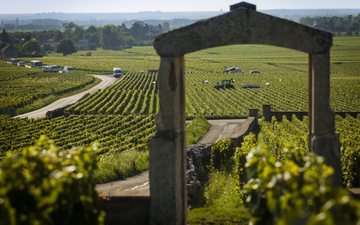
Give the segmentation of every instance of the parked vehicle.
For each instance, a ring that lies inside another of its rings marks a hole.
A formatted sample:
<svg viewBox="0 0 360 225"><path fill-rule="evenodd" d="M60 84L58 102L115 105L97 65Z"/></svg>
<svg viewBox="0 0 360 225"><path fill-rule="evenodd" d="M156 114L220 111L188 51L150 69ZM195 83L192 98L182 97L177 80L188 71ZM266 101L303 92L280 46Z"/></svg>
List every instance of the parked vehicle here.
<svg viewBox="0 0 360 225"><path fill-rule="evenodd" d="M66 73L70 73L74 71L74 68L71 66L64 66L63 70L62 71Z"/></svg>
<svg viewBox="0 0 360 225"><path fill-rule="evenodd" d="M19 61L17 64L18 67L25 67L25 61Z"/></svg>
<svg viewBox="0 0 360 225"><path fill-rule="evenodd" d="M48 66L43 66L42 69L43 72L57 72L61 71L61 67L60 67L56 65L46 65Z"/></svg>
<svg viewBox="0 0 360 225"><path fill-rule="evenodd" d="M260 88L260 85L258 84L244 84L240 86L243 88Z"/></svg>
<svg viewBox="0 0 360 225"><path fill-rule="evenodd" d="M36 68L40 68L44 65L43 64L41 61L37 60L32 60L30 61L31 67Z"/></svg>
<svg viewBox="0 0 360 225"><path fill-rule="evenodd" d="M120 68L113 68L113 76L116 77L120 77L122 74L122 69Z"/></svg>
<svg viewBox="0 0 360 225"><path fill-rule="evenodd" d="M224 71L226 73L244 73L244 71L238 67L227 67L229 68L225 68Z"/></svg>
<svg viewBox="0 0 360 225"><path fill-rule="evenodd" d="M251 69L250 74L259 74L262 73L258 70L252 70Z"/></svg>
<svg viewBox="0 0 360 225"><path fill-rule="evenodd" d="M10 58L10 60L6 63L13 65L17 65L18 61L16 58Z"/></svg>

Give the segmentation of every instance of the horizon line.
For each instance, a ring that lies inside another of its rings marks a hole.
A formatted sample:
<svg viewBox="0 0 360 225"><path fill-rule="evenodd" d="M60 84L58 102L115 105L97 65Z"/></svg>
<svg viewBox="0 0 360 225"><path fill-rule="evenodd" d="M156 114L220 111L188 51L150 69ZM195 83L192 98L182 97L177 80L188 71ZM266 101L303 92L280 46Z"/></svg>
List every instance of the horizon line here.
<svg viewBox="0 0 360 225"><path fill-rule="evenodd" d="M218 11L212 10L204 10L184 11L165 11L157 10L151 11L140 11L134 12L136 11L126 12L90 12L92 11L86 12L31 12L11 13L4 13L0 12L0 15L18 15L33 14L31 15L38 14L87 14L91 13L96 14L114 14L121 13L126 14L147 13L183 13L206 12L210 13L219 12L228 12L231 10L216 10ZM257 9L257 11L262 11L281 10L360 10L360 8L275 8L273 9Z"/></svg>

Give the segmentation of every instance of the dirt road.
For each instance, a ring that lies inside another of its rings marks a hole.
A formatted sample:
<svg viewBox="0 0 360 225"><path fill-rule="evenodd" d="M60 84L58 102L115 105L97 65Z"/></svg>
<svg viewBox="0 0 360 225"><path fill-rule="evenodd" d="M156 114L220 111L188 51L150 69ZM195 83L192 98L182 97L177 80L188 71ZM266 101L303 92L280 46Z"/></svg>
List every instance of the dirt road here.
<svg viewBox="0 0 360 225"><path fill-rule="evenodd" d="M244 128L244 126L242 126L246 120L247 119L236 119L228 120L224 119L226 120L209 120L212 126L211 127L207 133L200 139L198 143L201 144L210 144L214 143L218 140L225 138L230 138L238 136L243 132Z"/></svg>
<svg viewBox="0 0 360 225"><path fill-rule="evenodd" d="M138 175L124 180L116 181L97 185L96 189L101 196L140 196L149 196L149 171L146 171ZM248 124L246 119L235 119L233 120L208 120L212 125L208 132L198 143L203 144L210 144L216 142L217 140L229 137L229 138L233 137L238 136L244 132L247 128Z"/></svg>
<svg viewBox="0 0 360 225"><path fill-rule="evenodd" d="M96 185L96 189L98 192L100 196L149 196L149 171L145 171L145 172L125 180L116 181L103 184Z"/></svg>
<svg viewBox="0 0 360 225"><path fill-rule="evenodd" d="M86 94L89 93L94 93L96 90L103 89L112 85L116 83L119 79L109 75L95 75L93 76L102 80L100 83L86 91L64 98L58 100L40 109L31 112L16 116L15 118L43 118L45 117L47 112L59 108L75 103L77 101Z"/></svg>

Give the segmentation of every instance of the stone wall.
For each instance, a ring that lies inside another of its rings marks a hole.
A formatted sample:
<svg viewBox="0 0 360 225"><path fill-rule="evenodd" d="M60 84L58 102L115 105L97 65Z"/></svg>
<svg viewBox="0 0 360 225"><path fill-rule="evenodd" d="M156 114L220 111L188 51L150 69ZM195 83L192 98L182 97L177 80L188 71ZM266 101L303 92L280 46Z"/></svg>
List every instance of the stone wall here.
<svg viewBox="0 0 360 225"><path fill-rule="evenodd" d="M282 120L283 116L284 116L289 120L291 120L293 116L295 116L299 119L302 120L304 116L308 116L308 112L292 111L272 111L271 109L271 105L263 105L263 116L266 121L271 121L272 117L275 117L278 121ZM360 114L360 112L356 112L352 111L354 112L335 112L335 115L338 115L344 118L345 117L348 115L355 117Z"/></svg>

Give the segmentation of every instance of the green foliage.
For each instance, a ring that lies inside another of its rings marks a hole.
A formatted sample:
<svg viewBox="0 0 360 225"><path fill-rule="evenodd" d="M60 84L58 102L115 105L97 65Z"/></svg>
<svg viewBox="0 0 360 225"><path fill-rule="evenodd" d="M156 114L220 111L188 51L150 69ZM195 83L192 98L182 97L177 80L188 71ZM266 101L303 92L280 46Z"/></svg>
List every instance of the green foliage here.
<svg viewBox="0 0 360 225"><path fill-rule="evenodd" d="M21 51L26 54L34 55L38 55L42 53L42 50L40 45L39 42L33 39L26 41L21 47Z"/></svg>
<svg viewBox="0 0 360 225"><path fill-rule="evenodd" d="M356 17L352 15L339 17L339 16L331 16L324 17L326 16L308 17L303 17L300 19L300 23L310 26L314 26L314 25L318 28L332 32L345 32L350 34L350 36L353 32L356 33L360 32L360 15L359 13Z"/></svg>
<svg viewBox="0 0 360 225"><path fill-rule="evenodd" d="M340 134L340 140L341 144L340 148L341 156L342 170L345 187L360 187L360 126L360 117L354 118L349 116L344 119L337 117L336 129Z"/></svg>
<svg viewBox="0 0 360 225"><path fill-rule="evenodd" d="M75 147L88 145L98 140L103 153L100 157L100 169L96 176L97 182L105 182L113 180L125 178L148 169L148 142L155 132L155 124L153 116L143 116L139 115L123 116L119 115L115 116L112 115L108 116L94 115L80 116L72 115L67 117L59 117L51 119L39 119L35 120L27 119L12 119L0 118L0 155L2 155L7 151L16 151L24 147L32 145L43 133L53 140L54 143L62 149L70 149Z"/></svg>
<svg viewBox="0 0 360 225"><path fill-rule="evenodd" d="M197 208L189 210L187 214L187 221L186 221L188 225L215 225L219 224L234 225L248 225L249 215L248 211L244 207L232 208L228 208L219 210L218 208L210 207L205 207L203 208Z"/></svg>
<svg viewBox="0 0 360 225"><path fill-rule="evenodd" d="M333 170L331 167L325 165L323 158L310 153L304 156L304 157L292 148L284 150L286 160L281 162L276 160L272 153L262 146L258 146L257 148L248 154L247 159L246 167L249 180L245 187L245 192L248 196L247 201L252 218L251 223L255 225L284 225L288 224L309 225L321 225L350 224L357 225L360 221L360 202L351 198L350 194L344 189L334 187L332 182Z"/></svg>
<svg viewBox="0 0 360 225"><path fill-rule="evenodd" d="M66 40L62 40L57 47L56 52L61 53L65 56L66 55L68 55L76 52L77 51L75 47L74 46L73 42L71 40L65 39Z"/></svg>
<svg viewBox="0 0 360 225"><path fill-rule="evenodd" d="M256 135L253 133L248 134L250 135L245 136L241 146L236 148L233 156L234 166L234 174L237 179L239 188L243 189L243 186L247 181L245 166L246 162L246 157L250 151L254 149L257 145Z"/></svg>
<svg viewBox="0 0 360 225"><path fill-rule="evenodd" d="M274 120L271 122L260 121L261 130L257 140L251 138L245 139L242 145L252 147L254 146L254 142L266 145L269 150L275 156L277 160L282 161L286 159L287 155L283 153L283 148L287 146L290 143L297 148L298 153L304 156L308 149L308 117L305 117L303 121L293 117L291 122L284 117L281 122ZM358 187L360 184L360 149L359 145L360 141L360 117L354 118L348 115L346 118L336 117L336 130L340 133L340 137L341 149L340 147L343 180L343 184L347 187ZM250 149L241 150L246 153ZM234 163L239 163L237 158ZM240 173L240 177L245 176Z"/></svg>
<svg viewBox="0 0 360 225"><path fill-rule="evenodd" d="M34 146L28 147L19 152L8 152L0 164L0 224L13 225L21 225L36 224L41 225L86 224L104 224L104 213L99 208L99 202L95 186L94 174L97 168L97 162L96 158L97 146L82 148L66 151L61 151L54 146L53 142L42 136Z"/></svg>
<svg viewBox="0 0 360 225"><path fill-rule="evenodd" d="M240 190L237 187L237 179L230 174L223 172L219 171L215 171L210 174L210 177L204 191L204 196L206 204L206 207L210 207L217 208L220 210L224 210L234 208L238 208L242 206L242 198Z"/></svg>
<svg viewBox="0 0 360 225"><path fill-rule="evenodd" d="M211 125L205 118L201 117L196 117L198 118L194 118L191 122L186 125L186 145L189 145L197 143L201 137L203 137L208 131L211 126Z"/></svg>
<svg viewBox="0 0 360 225"><path fill-rule="evenodd" d="M229 138L225 138L227 139L222 139L218 141L211 146L211 158L210 167L211 169L220 170L230 171L233 165L233 162L232 157L234 153L234 146L232 140Z"/></svg>
<svg viewBox="0 0 360 225"><path fill-rule="evenodd" d="M138 151L134 149L130 149L119 153L111 153L101 156L100 163L100 168L96 175L96 179L97 183L103 183L115 180L124 179L135 175L148 169L149 169L149 151Z"/></svg>

